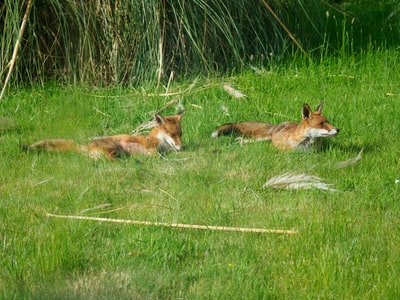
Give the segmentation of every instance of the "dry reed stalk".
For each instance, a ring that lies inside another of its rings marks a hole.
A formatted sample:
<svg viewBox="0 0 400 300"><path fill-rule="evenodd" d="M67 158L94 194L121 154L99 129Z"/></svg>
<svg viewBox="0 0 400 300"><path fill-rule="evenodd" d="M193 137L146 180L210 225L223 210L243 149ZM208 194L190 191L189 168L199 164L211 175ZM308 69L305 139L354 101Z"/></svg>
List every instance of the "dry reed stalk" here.
<svg viewBox="0 0 400 300"><path fill-rule="evenodd" d="M174 228L187 229L196 229L203 230L222 231L242 232L259 233L265 233L288 234L296 234L299 232L295 230L273 229L252 228L234 227L219 226L197 225L192 224L170 223L157 222L141 221L120 219L102 218L71 215L59 215L48 213L46 211L46 216L49 217L68 219L73 219L94 221L103 222L119 223L137 225L153 226Z"/></svg>
<svg viewBox="0 0 400 300"><path fill-rule="evenodd" d="M158 48L159 48L158 59L157 79L157 87L159 87L163 73L164 67L164 62L163 64L164 58L164 54L163 50L164 38L162 33L160 36Z"/></svg>
<svg viewBox="0 0 400 300"><path fill-rule="evenodd" d="M18 53L22 37L24 33L29 14L30 13L31 7L33 0L29 0L26 9L21 25L16 43L14 49L12 57L7 67L9 67L9 70L3 86L3 88L0 95L0 101L1 101L4 95L7 86L14 68Z"/></svg>
<svg viewBox="0 0 400 300"><path fill-rule="evenodd" d="M166 89L166 92L165 93L167 98L170 88L171 84L174 78L174 73L173 70L170 74Z"/></svg>
<svg viewBox="0 0 400 300"><path fill-rule="evenodd" d="M195 83L197 80L197 78L196 78L194 83L193 83L186 89L185 90L171 93L158 93L160 94L154 93L146 94L146 96L151 97L173 96L175 96L187 94L193 94L212 88L220 86L221 83L211 83L198 88L196 90L192 91L193 88Z"/></svg>
<svg viewBox="0 0 400 300"><path fill-rule="evenodd" d="M307 52L303 49L301 45L280 19L269 5L265 0L261 0L261 2L276 20L279 24L284 30L288 35L290 38L296 45L306 57L308 57Z"/></svg>
<svg viewBox="0 0 400 300"><path fill-rule="evenodd" d="M97 210L102 208L112 206L112 204L108 203L104 203L106 204L101 204L94 207L85 209L80 211L80 214L88 212L93 210Z"/></svg>
<svg viewBox="0 0 400 300"><path fill-rule="evenodd" d="M101 111L97 108L94 106L93 105L93 109L97 112L107 117L112 118L112 116Z"/></svg>
<svg viewBox="0 0 400 300"><path fill-rule="evenodd" d="M148 131L156 126L157 124L155 120L153 120L141 124L131 132L131 135L136 135L146 131Z"/></svg>
<svg viewBox="0 0 400 300"><path fill-rule="evenodd" d="M147 131L157 126L157 122L153 119L153 120L146 122L145 122L141 124L131 132L131 135L135 135L145 131ZM159 114L161 112L174 104L179 102L178 98L173 100L169 101L168 103L159 109L155 111L151 112L151 115Z"/></svg>

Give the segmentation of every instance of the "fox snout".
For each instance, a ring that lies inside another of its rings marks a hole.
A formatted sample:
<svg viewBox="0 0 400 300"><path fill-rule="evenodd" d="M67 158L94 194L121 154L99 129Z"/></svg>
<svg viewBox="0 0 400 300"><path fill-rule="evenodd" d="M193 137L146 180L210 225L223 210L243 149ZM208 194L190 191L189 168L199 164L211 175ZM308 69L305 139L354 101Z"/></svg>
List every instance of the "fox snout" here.
<svg viewBox="0 0 400 300"><path fill-rule="evenodd" d="M340 131L340 129L339 128L335 128L330 130L331 135L335 135L339 133Z"/></svg>
<svg viewBox="0 0 400 300"><path fill-rule="evenodd" d="M308 136L313 138L324 137L328 137L335 136L340 130L337 128L334 127L329 129L321 128L310 128L308 132Z"/></svg>
<svg viewBox="0 0 400 300"><path fill-rule="evenodd" d="M176 151L177 152L181 150L182 146L182 142L180 136L176 137L172 137L164 132L159 132L157 136L157 137L160 141L159 150L162 152L170 150Z"/></svg>
<svg viewBox="0 0 400 300"><path fill-rule="evenodd" d="M326 131L326 135L327 137L332 136L334 136L339 133L340 129L339 131L339 128L333 127L328 129L324 129L322 130Z"/></svg>
<svg viewBox="0 0 400 300"><path fill-rule="evenodd" d="M163 151L172 150L176 152L180 151L182 147L182 144L180 143L178 143L171 139L172 140L164 140L160 145L160 150Z"/></svg>

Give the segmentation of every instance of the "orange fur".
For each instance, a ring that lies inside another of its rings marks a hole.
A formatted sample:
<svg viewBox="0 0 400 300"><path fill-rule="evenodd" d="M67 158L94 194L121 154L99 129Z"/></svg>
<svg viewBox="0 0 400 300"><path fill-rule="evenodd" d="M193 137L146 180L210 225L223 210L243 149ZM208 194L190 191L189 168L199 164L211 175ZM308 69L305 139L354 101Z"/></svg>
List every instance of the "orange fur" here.
<svg viewBox="0 0 400 300"><path fill-rule="evenodd" d="M212 137L217 137L221 135L234 134L244 137L248 137L253 138L250 140L242 140L246 142L257 140L271 140L273 145L277 148L283 150L291 150L298 149L307 150L316 140L320 140L322 138L336 135L339 131L339 129L330 124L322 114L323 103L321 103L314 112L311 109L308 104L304 104L302 110L302 120L300 123L286 122L276 125L260 122L250 122L230 123L222 125L213 132Z"/></svg>
<svg viewBox="0 0 400 300"><path fill-rule="evenodd" d="M97 138L91 141L86 145L80 145L72 140L64 139L46 139L38 141L30 145L24 145L23 148L29 151L52 151L63 152L67 151L82 152L95 159L104 156L112 160L116 157L123 155L148 154L152 154L156 152L162 152L171 150L175 151L179 151L182 146L181 135L182 137L181 122L183 111L176 115L164 117L156 113L155 118L157 126L153 128L147 136L143 135L130 135L124 134Z"/></svg>

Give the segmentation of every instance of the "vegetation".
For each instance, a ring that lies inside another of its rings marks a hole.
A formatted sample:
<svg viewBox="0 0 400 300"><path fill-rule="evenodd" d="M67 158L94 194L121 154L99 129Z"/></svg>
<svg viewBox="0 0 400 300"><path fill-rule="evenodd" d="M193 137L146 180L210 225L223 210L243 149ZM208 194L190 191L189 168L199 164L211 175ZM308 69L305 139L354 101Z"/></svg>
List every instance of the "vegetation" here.
<svg viewBox="0 0 400 300"><path fill-rule="evenodd" d="M373 6L367 1L323 1L319 0L277 1L247 1L243 0L225 1L216 0L174 1L163 0L119 1L112 0L98 1L77 1L42 0L33 2L13 77L14 86L23 83L44 84L49 77L59 81L95 84L99 86L114 85L136 85L151 81L159 84L167 81L173 73L176 79L190 75L211 74L221 71L240 70L250 64L270 65L294 55L304 55L304 51L311 57L329 54L343 54L361 49L397 46L400 34L400 17L398 0L374 1ZM18 31L28 0L3 0L0 9L0 36L1 42L0 79L3 83L18 35Z"/></svg>
<svg viewBox="0 0 400 300"><path fill-rule="evenodd" d="M400 76L394 67L400 63L399 50L385 50L337 59L331 58L317 64L302 59L272 68L252 70L228 77L209 77L170 83L167 97L153 87L96 89L54 84L14 92L4 99L1 108L2 123L0 159L0 245L0 297L4 299L40 299L44 298L73 299L205 299L396 299L400 297L399 202L399 142L395 137L400 125L398 100ZM45 137L67 137L82 142L93 136L127 132L151 118L150 113L172 102L162 113L171 115L183 105L187 111L183 119L185 150L163 157L136 157L113 162L103 160L95 162L79 154L29 154L18 151L19 144ZM234 120L296 121L300 119L300 107L305 101L315 108L321 100L325 102L324 113L332 123L341 129L339 135L326 142L323 152L313 153L280 152L267 143L255 143L241 146L231 137L211 139L210 134L218 124ZM160 222L298 230L295 235L205 231L50 218L46 213ZM268 179L287 172L317 176L339 191L303 190L278 190L261 188ZM221 83L227 83L248 96L237 100L224 91ZM361 161L343 168L337 168L337 163L356 156L364 148Z"/></svg>
<svg viewBox="0 0 400 300"><path fill-rule="evenodd" d="M399 141L396 134L400 127L399 111L400 75L395 67L399 64L400 9L398 1L338 0L287 1L201 0L81 1L35 0L32 5L7 93L0 103L0 299L319 299L400 299L400 268ZM172 114L186 108L183 118L184 150L161 157L130 157L112 162L105 160L94 161L78 153L24 153L19 145L48 137L70 138L82 143L93 137L129 132L152 119L153 112ZM267 143L252 143L241 146L233 137L210 138L211 132L221 123L244 120L261 120L274 123L300 120L302 103L307 102L314 108L323 100L325 116L341 130L339 135L326 141L321 153L280 152ZM5 0L0 2L0 81L4 85L28 0ZM49 214L155 222L270 229L296 230L298 234L228 232L53 218ZM285 190L263 187L266 182L283 174L321 179L319 185L330 189ZM247 96L239 98L227 92L227 85Z"/></svg>

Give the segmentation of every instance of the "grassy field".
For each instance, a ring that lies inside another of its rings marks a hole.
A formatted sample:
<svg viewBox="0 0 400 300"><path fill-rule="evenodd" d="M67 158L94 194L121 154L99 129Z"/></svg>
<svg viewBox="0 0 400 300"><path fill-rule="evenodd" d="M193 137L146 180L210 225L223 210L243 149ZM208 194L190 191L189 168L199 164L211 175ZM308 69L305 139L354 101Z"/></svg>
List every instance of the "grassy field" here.
<svg viewBox="0 0 400 300"><path fill-rule="evenodd" d="M398 299L400 295L400 185L394 182L400 178L400 74L397 69L400 59L399 51L381 51L344 59L326 60L322 63L298 62L257 72L253 70L223 78L200 78L196 81L173 82L169 89L171 96L164 96L165 90L155 91L154 87L104 89L51 85L14 91L1 103L0 194L0 298L5 299L353 299ZM111 162L104 160L95 162L80 154L34 154L21 152L18 145L46 137L66 137L85 143L90 137L129 132L151 118L151 112L166 106L161 114L172 114L184 107L186 112L183 118L183 151L161 157L135 157ZM315 108L322 100L325 104L324 113L330 122L341 129L339 135L326 141L323 151L315 153L280 152L267 143L256 143L240 146L231 136L211 140L210 135L218 124L236 120L261 120L269 122L300 121L302 104L306 102ZM248 233L182 229L51 218L46 213L157 222L276 229L296 229L298 234ZM306 190L276 190L261 187L269 179L285 172L318 176L338 191ZM232 97L221 86L225 82L248 96L240 99ZM337 168L338 163L356 156L364 148L361 160L344 168Z"/></svg>

